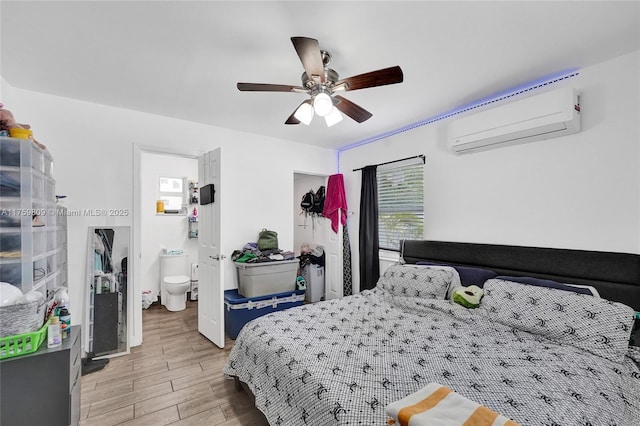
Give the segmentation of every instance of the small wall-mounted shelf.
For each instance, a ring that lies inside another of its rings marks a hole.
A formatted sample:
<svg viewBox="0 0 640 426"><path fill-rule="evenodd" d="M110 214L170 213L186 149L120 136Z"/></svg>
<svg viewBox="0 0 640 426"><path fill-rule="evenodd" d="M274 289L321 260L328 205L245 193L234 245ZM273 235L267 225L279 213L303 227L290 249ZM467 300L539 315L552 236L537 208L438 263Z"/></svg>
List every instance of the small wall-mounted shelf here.
<svg viewBox="0 0 640 426"><path fill-rule="evenodd" d="M188 238L193 239L198 238L198 218L196 217L191 216L189 219Z"/></svg>
<svg viewBox="0 0 640 426"><path fill-rule="evenodd" d="M199 200L198 183L197 181L189 181L188 183L189 197L189 204L199 204Z"/></svg>

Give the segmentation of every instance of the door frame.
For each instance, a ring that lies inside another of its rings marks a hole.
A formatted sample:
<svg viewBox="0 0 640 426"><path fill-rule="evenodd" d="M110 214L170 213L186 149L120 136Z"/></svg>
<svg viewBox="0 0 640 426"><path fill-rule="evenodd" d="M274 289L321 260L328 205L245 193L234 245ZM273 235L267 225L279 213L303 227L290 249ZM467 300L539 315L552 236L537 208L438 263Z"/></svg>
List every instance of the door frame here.
<svg viewBox="0 0 640 426"><path fill-rule="evenodd" d="M343 228L341 224L337 234L334 233L326 223L325 226L329 227L324 230L326 234L321 236L322 242L334 239L336 244L339 246L336 253L333 255L325 251L325 266L324 273L325 283L324 300L338 298L342 298L342 291L337 294L332 293L330 287L339 285L342 286L343 260L344 262L342 249ZM296 169L293 172L294 195L296 182L295 175L323 178L327 184L330 174L309 172ZM297 229L295 215L295 211L299 206L300 200L294 200L294 217L293 221L294 231L294 243Z"/></svg>
<svg viewBox="0 0 640 426"><path fill-rule="evenodd" d="M154 154L161 154L198 160L198 156L178 149L170 149L135 143L132 144L133 167L132 216L132 227L131 232L132 236L131 255L129 260L130 278L132 285L130 289L129 306L127 317L129 334L128 339L130 347L142 345L143 340L142 317L141 261L140 260L142 255L141 250L142 245L141 226L141 216L142 212L141 197L141 158L143 153Z"/></svg>

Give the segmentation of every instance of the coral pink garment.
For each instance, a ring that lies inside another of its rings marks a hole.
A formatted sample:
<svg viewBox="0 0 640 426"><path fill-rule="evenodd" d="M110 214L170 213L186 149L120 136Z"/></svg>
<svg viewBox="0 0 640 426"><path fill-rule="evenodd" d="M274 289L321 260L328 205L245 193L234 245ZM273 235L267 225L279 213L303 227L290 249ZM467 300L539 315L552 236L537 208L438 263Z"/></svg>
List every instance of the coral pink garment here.
<svg viewBox="0 0 640 426"><path fill-rule="evenodd" d="M343 174L336 174L329 176L328 180L324 206L322 214L325 217L331 220L331 226L333 231L337 233L338 232L339 222L346 225L347 215L347 204L344 186ZM340 209L340 217L338 217L338 212Z"/></svg>

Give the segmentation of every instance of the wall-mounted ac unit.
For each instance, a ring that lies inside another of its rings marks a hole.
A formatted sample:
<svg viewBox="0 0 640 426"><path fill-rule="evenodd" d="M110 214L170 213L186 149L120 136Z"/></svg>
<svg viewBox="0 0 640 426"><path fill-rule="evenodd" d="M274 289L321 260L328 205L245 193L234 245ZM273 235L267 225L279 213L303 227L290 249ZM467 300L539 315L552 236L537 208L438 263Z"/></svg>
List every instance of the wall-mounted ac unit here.
<svg viewBox="0 0 640 426"><path fill-rule="evenodd" d="M557 137L575 133L580 130L580 93L571 88L562 88L537 95L470 115L451 122L449 128L449 142L452 150L457 154L461 154L532 141Z"/></svg>

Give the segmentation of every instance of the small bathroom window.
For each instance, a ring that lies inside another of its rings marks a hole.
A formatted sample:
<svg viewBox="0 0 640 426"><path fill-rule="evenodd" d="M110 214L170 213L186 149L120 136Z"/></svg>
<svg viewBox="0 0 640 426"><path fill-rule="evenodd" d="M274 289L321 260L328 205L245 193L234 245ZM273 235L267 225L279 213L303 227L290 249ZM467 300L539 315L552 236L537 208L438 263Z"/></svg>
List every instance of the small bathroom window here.
<svg viewBox="0 0 640 426"><path fill-rule="evenodd" d="M186 178L168 177L159 177L159 184L158 199L164 201L164 205L165 213L186 213L186 206L187 202L186 198L187 194L186 187Z"/></svg>

